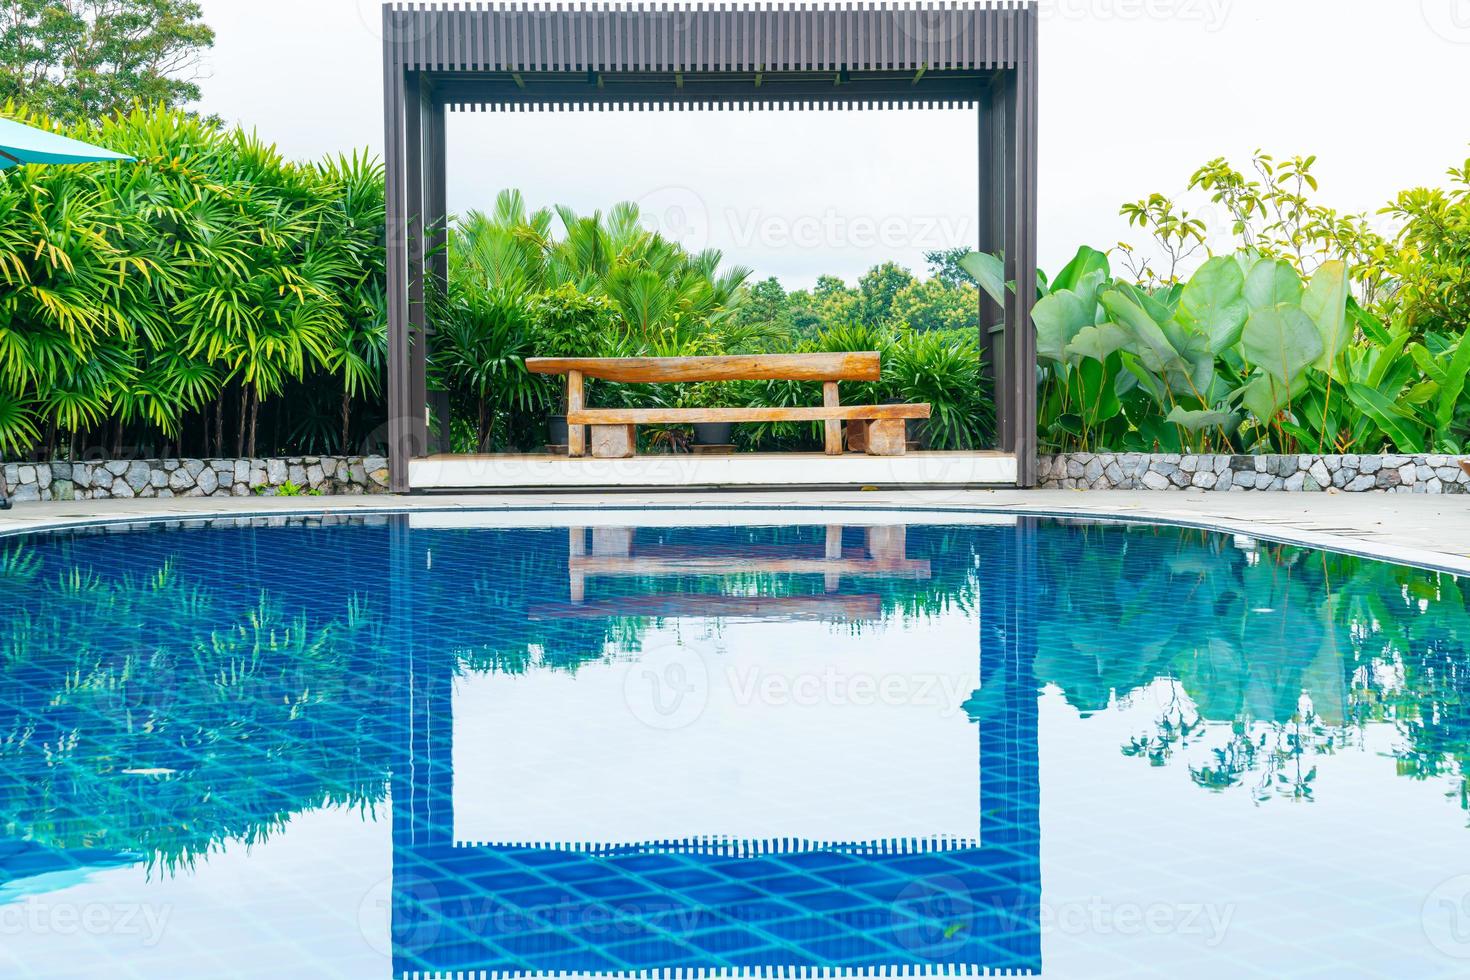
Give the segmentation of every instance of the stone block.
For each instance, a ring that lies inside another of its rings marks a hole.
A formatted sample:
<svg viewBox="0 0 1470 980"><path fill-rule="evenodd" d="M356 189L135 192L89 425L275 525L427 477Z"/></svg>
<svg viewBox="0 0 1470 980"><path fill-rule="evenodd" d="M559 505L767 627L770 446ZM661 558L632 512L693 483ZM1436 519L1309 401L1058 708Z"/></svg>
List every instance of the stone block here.
<svg viewBox="0 0 1470 980"><path fill-rule="evenodd" d="M182 467L169 474L169 489L176 493L185 491L194 486L194 479L187 469Z"/></svg>
<svg viewBox="0 0 1470 980"><path fill-rule="evenodd" d="M1376 476L1372 475L1359 475L1348 483L1344 489L1348 492L1353 493L1360 493L1372 490L1376 487Z"/></svg>
<svg viewBox="0 0 1470 980"><path fill-rule="evenodd" d="M281 459L269 459L264 462L268 485L280 485L285 483L288 477L287 463Z"/></svg>
<svg viewBox="0 0 1470 980"><path fill-rule="evenodd" d="M250 481L250 460L242 458L234 460L231 469L231 482L234 484L248 484Z"/></svg>
<svg viewBox="0 0 1470 980"><path fill-rule="evenodd" d="M871 456L903 456L907 449L906 423L902 420L875 420L869 425L867 454ZM1084 465L1084 476L1091 466L1098 466L1098 476L1102 471L1094 459Z"/></svg>
<svg viewBox="0 0 1470 980"><path fill-rule="evenodd" d="M1143 484L1146 489L1157 491L1161 491L1169 489L1170 485L1169 479L1163 475L1155 471L1151 470L1143 475Z"/></svg>
<svg viewBox="0 0 1470 980"><path fill-rule="evenodd" d="M213 495L219 488L220 484L218 471L211 467L201 470L196 480L196 489L200 490L200 495L206 496Z"/></svg>
<svg viewBox="0 0 1470 980"><path fill-rule="evenodd" d="M123 477L135 494L150 486L154 472L147 462L134 460L130 462Z"/></svg>

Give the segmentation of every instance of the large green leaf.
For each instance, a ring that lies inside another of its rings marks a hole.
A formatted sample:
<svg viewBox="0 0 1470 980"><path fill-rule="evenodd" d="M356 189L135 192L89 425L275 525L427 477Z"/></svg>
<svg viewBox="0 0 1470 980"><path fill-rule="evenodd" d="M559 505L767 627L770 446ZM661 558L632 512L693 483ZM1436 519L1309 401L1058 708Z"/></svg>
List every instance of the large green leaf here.
<svg viewBox="0 0 1470 980"><path fill-rule="evenodd" d="M1131 333L1134 343L1133 352L1147 370L1161 375L1173 370L1181 370L1186 367L1179 353L1170 342L1162 328L1124 288L1103 290L1098 301L1114 318L1117 323Z"/></svg>
<svg viewBox="0 0 1470 980"><path fill-rule="evenodd" d="M1330 261L1322 265L1313 276L1301 300L1302 309L1312 318L1322 338L1323 352L1317 362L1317 367L1341 381L1343 376L1337 365L1342 353L1352 341L1353 331L1347 317L1347 305L1349 293L1347 265L1340 261Z"/></svg>
<svg viewBox="0 0 1470 980"><path fill-rule="evenodd" d="M1120 364L1115 357L1110 364L1090 359L1082 361L1070 374L1068 381L1073 403L1087 426L1094 429L1117 416L1121 410L1121 404L1110 376L1119 372Z"/></svg>
<svg viewBox="0 0 1470 980"><path fill-rule="evenodd" d="M1242 330L1251 310L1244 297L1245 277L1238 263L1232 257L1217 257L1208 261L1197 271L1184 288L1177 317L1208 337L1212 353L1218 354L1239 342Z"/></svg>
<svg viewBox="0 0 1470 980"><path fill-rule="evenodd" d="M1424 452L1427 448L1423 429L1418 421L1402 409L1394 400L1376 389L1357 382L1348 382L1347 389L1349 397L1358 408L1374 420L1394 444L1394 448L1401 452L1410 453Z"/></svg>
<svg viewBox="0 0 1470 980"><path fill-rule="evenodd" d="M1262 368L1281 382L1291 384L1301 378L1305 369L1317 361L1322 353L1322 340L1313 321L1299 306L1283 304L1273 308L1260 310L1252 314L1244 328L1241 341L1242 352L1251 363Z"/></svg>
<svg viewBox="0 0 1470 980"><path fill-rule="evenodd" d="M1069 290L1078 291L1078 287L1083 279L1095 273L1101 273L1103 280L1110 276L1110 265L1106 254L1090 247L1084 245L1078 251L1076 255L1063 269L1051 283L1051 291Z"/></svg>
<svg viewBox="0 0 1470 980"><path fill-rule="evenodd" d="M1261 259L1250 271L1245 281L1244 296L1252 311L1266 310L1282 305L1295 305L1301 302L1303 289L1300 277L1294 268L1287 262L1277 259Z"/></svg>
<svg viewBox="0 0 1470 980"><path fill-rule="evenodd" d="M1037 329L1037 351L1039 356L1057 362L1066 362L1068 355L1066 350L1078 333L1094 323L1096 306L1071 290L1060 290L1044 297L1034 306L1032 317Z"/></svg>
<svg viewBox="0 0 1470 980"><path fill-rule="evenodd" d="M1004 308L1008 292L1004 269L1004 263L1000 257L988 253L974 252L961 259L959 263L962 268L973 277L981 289L997 304Z"/></svg>
<svg viewBox="0 0 1470 980"><path fill-rule="evenodd" d="M1222 411L1192 411L1176 406L1167 417L1166 421L1180 426L1193 433L1222 427L1227 433L1232 433L1239 428L1240 420L1238 414Z"/></svg>
<svg viewBox="0 0 1470 980"><path fill-rule="evenodd" d="M1131 333L1117 323L1107 322L1087 327L1078 332L1068 347L1066 352L1069 357L1082 357L1100 361L1104 361L1115 352L1125 349L1130 343L1132 339Z"/></svg>
<svg viewBox="0 0 1470 980"><path fill-rule="evenodd" d="M1442 429L1450 425L1454 420L1456 409L1466 388L1467 376L1470 371L1470 332L1461 336L1452 354L1446 352L1449 357L1449 365L1445 373L1445 380L1441 383L1435 414L1437 426Z"/></svg>
<svg viewBox="0 0 1470 980"><path fill-rule="evenodd" d="M1287 409L1297 397L1305 393L1309 383L1303 375L1296 383L1289 386L1269 375L1256 375L1252 381L1241 388L1236 394L1245 408L1263 424L1267 424L1281 412Z"/></svg>

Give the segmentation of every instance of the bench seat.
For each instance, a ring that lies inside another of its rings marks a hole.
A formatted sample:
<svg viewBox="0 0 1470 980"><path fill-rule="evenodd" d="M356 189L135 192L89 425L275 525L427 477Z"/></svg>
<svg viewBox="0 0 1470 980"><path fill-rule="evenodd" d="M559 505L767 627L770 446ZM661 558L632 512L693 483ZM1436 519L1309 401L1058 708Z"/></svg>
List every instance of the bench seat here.
<svg viewBox="0 0 1470 980"><path fill-rule="evenodd" d="M906 421L931 418L930 404L900 404L859 406L839 404L839 381L875 382L881 379L880 355L876 352L841 352L833 353L645 358L527 358L525 365L532 374L566 374L569 456L583 456L589 440L594 458L625 458L636 453L636 426L645 424L825 422L825 447L828 455L842 454L842 422L849 423L849 443L873 455L903 455L906 449ZM646 384L754 380L820 381L823 386L823 405L813 407L587 408L583 402L585 377L611 381Z"/></svg>

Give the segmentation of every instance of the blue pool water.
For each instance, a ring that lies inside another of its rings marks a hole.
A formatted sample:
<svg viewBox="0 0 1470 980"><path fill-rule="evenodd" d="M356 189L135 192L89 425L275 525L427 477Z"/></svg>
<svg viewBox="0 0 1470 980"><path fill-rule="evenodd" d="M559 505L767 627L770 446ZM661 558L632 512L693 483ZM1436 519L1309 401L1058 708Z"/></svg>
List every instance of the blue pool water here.
<svg viewBox="0 0 1470 980"><path fill-rule="evenodd" d="M624 511L568 528L565 517L447 514L94 529L0 540L0 977L799 976L1463 976L1470 971L1470 633L1465 582L1447 574L1190 530L992 517L954 525L900 524L858 511L807 514L778 527L770 517Z"/></svg>

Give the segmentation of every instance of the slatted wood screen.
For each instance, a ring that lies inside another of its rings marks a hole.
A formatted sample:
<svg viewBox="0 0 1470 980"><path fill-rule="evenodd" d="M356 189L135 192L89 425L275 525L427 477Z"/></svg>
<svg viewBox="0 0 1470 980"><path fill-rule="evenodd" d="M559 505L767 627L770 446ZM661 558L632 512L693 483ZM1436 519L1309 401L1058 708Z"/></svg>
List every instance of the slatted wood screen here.
<svg viewBox="0 0 1470 980"><path fill-rule="evenodd" d="M676 4L641 4L618 7L581 4L392 4L384 9L385 31L403 68L434 71L583 72L717 72L877 70L898 71L1013 68L1023 59L1030 4L1004 2L979 4L927 3L883 7L854 4L766 5L708 9Z"/></svg>

